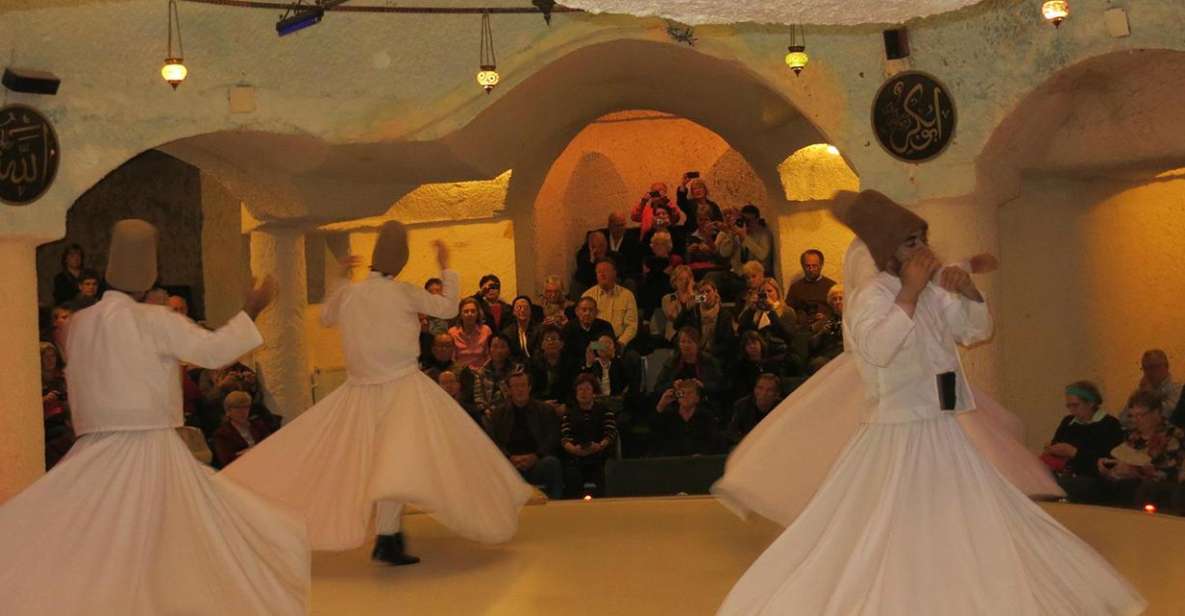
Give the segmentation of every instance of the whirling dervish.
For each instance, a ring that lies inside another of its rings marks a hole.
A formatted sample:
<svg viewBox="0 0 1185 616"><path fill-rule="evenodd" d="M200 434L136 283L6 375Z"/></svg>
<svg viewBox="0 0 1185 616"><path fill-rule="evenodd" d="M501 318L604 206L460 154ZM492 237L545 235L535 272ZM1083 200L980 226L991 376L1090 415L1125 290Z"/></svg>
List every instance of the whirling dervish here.
<svg viewBox="0 0 1185 616"><path fill-rule="evenodd" d="M365 542L374 510L377 537L373 558L398 566L419 561L405 552L400 523L402 506L409 503L426 511L450 529L466 538L488 543L507 542L517 531L519 510L535 493L467 413L439 386L419 371L419 313L440 318L454 318L458 309L458 274L448 268L448 249L441 241L435 244L444 293L436 296L417 286L392 280L409 261L407 229L397 221L384 224L374 249L369 277L361 282L343 282L329 296L321 311L322 324L340 327L348 381L281 430L246 453L222 472L233 480L305 515L313 550L345 550Z"/></svg>
<svg viewBox="0 0 1185 616"><path fill-rule="evenodd" d="M843 323L846 351L791 396L736 449L713 492L737 511L754 511L788 526L733 587L718 615L767 614L913 616L958 614L1032 616L1134 615L1144 612L1146 601L1099 555L1025 496L1061 493L1039 464L1010 434L1008 413L969 387L955 344L970 345L990 338L993 323L986 302L965 268L942 267L928 246L928 224L922 219L876 191L839 195L837 217L863 241L850 250L845 265L845 286L849 295ZM861 261L876 265L869 275L861 275Z"/></svg>
<svg viewBox="0 0 1185 616"><path fill-rule="evenodd" d="M115 224L105 277L110 287L96 304L72 315L66 338L68 391L79 439L64 459L41 479L0 507L0 609L5 616L85 615L159 616L164 614L297 616L306 613L310 580L309 549L299 520L198 463L174 429L182 424L182 395L178 362L210 368L222 367L261 344L262 339L252 320L267 306L275 292L271 279L246 294L243 310L216 332L207 331L167 307L138 303L157 278L157 230L144 220L128 219Z"/></svg>

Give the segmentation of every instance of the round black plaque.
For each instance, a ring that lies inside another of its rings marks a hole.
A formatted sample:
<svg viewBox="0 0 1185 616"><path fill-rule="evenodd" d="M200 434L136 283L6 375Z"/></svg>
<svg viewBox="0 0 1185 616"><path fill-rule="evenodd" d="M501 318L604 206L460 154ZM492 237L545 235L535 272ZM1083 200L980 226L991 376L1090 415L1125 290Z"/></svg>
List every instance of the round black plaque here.
<svg viewBox="0 0 1185 616"><path fill-rule="evenodd" d="M17 104L0 107L0 201L13 205L26 205L38 199L49 187L55 178L60 156L60 150L56 134L49 120L33 108Z"/></svg>
<svg viewBox="0 0 1185 616"><path fill-rule="evenodd" d="M940 154L952 139L956 125L956 114L953 102L947 89L933 77L923 72L907 71L893 76L882 85L874 100L872 111L872 127L878 141L891 156L910 162L920 162L928 160Z"/></svg>

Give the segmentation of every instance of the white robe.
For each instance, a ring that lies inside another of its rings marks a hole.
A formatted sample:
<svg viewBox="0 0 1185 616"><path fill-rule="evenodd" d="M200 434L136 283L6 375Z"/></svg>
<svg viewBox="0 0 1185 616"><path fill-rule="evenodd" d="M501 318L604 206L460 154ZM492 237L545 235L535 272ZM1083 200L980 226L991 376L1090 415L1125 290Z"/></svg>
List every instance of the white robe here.
<svg viewBox="0 0 1185 616"><path fill-rule="evenodd" d="M299 521L196 462L174 429L183 422L178 361L215 369L259 345L260 335L247 315L241 313L216 332L208 332L165 307L137 303L124 293L108 290L98 304L72 315L67 343L69 400L79 439L67 456L41 479L0 507L0 600L4 616L118 614L152 616L167 614L297 615L306 613L310 574L308 547Z"/></svg>
<svg viewBox="0 0 1185 616"><path fill-rule="evenodd" d="M446 319L456 315L458 303L458 274L446 270L443 274L443 296L433 295L421 288L372 273L368 279L335 289L323 307L322 324L340 327L348 377L342 386L222 471L234 481L303 513L314 550L345 550L361 545L368 537L375 501L415 504L464 537L491 543L506 541L517 531L519 509L534 493L487 436L447 393L418 370L419 313Z"/></svg>
<svg viewBox="0 0 1185 616"><path fill-rule="evenodd" d="M1098 554L1042 511L1000 473L979 449L959 417L972 417L975 401L958 362L954 341L969 343L991 334L988 307L930 285L921 295L913 319L894 304L900 281L883 272L851 294L845 318L851 351L819 373L787 402L800 408L804 397L815 407L849 419L855 409L863 412L850 439L836 459L813 443L797 452L835 460L821 484L803 507L795 500L751 498L752 481L737 481L735 466L742 466L741 478L753 476L754 452L742 443L740 461L729 460L729 471L715 490L735 507L769 511L788 526L735 585L718 612L722 615L907 616L947 615L1076 616L1132 615L1142 613L1146 602ZM936 373L954 370L959 382L957 412L939 411ZM776 493L808 483L793 478L797 469L793 466L767 469L766 491ZM845 432L818 414L813 415L823 442ZM851 387L853 371L861 376L864 391ZM805 467L816 468L815 460L805 460Z"/></svg>

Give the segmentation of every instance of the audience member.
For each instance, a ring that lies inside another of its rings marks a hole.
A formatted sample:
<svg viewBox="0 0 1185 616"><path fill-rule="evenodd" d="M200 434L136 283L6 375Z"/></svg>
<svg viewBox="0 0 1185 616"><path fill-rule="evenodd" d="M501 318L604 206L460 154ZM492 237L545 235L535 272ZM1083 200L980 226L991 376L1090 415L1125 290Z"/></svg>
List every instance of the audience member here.
<svg viewBox="0 0 1185 616"><path fill-rule="evenodd" d="M487 432L528 483L542 486L549 498L558 499L563 497L563 467L557 456L560 442L559 420L552 408L532 398L529 374L525 372L518 372L511 375L508 382L509 395L506 403L498 407L486 416L484 422Z"/></svg>
<svg viewBox="0 0 1185 616"><path fill-rule="evenodd" d="M78 297L83 277L94 274L93 272L85 268L83 248L75 242L66 247L61 258L61 269L55 276L53 280L53 300L55 305L60 305L72 301Z"/></svg>
<svg viewBox="0 0 1185 616"><path fill-rule="evenodd" d="M51 329L47 337L49 342L53 343L61 354L65 348L66 327L73 311L69 306L61 305L53 308L51 312Z"/></svg>
<svg viewBox="0 0 1185 616"><path fill-rule="evenodd" d="M1171 506L1173 494L1181 478L1180 470L1185 459L1185 430L1167 423L1162 412L1163 400L1158 393L1150 390L1137 390L1129 399L1126 408L1132 424L1124 443L1112 450L1111 455L1098 459L1098 473L1103 479L1104 501L1124 506L1153 502L1162 507Z"/></svg>
<svg viewBox="0 0 1185 616"><path fill-rule="evenodd" d="M689 172L684 174L681 185L677 190L677 206L684 213L686 220L684 227L694 229L699 227L700 222L699 217L700 205L707 205L710 217L714 220L720 220L722 216L719 206L713 201L708 198L708 188L703 179L698 176L697 172Z"/></svg>
<svg viewBox="0 0 1185 616"><path fill-rule="evenodd" d="M741 219L737 224L744 230L742 246L742 258L745 262L755 260L761 263L766 272L773 273L775 261L775 241L772 233L769 228L758 207L750 203L741 208ZM745 224L740 225L741 220Z"/></svg>
<svg viewBox="0 0 1185 616"><path fill-rule="evenodd" d="M535 307L529 297L524 295L516 296L511 304L513 320L508 323L502 331L510 343L511 354L516 361L523 362L527 361L537 349L539 325L535 321Z"/></svg>
<svg viewBox="0 0 1185 616"><path fill-rule="evenodd" d="M243 391L230 391L223 401L224 413L223 421L213 435L213 448L216 466L221 468L231 463L256 444L271 435L270 427L260 420L252 421L250 417L253 402L251 396Z"/></svg>
<svg viewBox="0 0 1185 616"><path fill-rule="evenodd" d="M674 383L671 387L663 391L656 408L657 414L654 423L654 454L661 456L707 455L721 453L726 449L715 415L703 404L701 384L693 379L685 379Z"/></svg>
<svg viewBox="0 0 1185 616"><path fill-rule="evenodd" d="M570 411L561 418L561 443L566 455L565 481L569 496L575 496L586 486L593 484L592 494L599 496L604 494L605 482L604 466L615 447L618 436L614 411L595 398L601 392L596 375L587 373L577 376L574 387L574 402Z"/></svg>
<svg viewBox="0 0 1185 616"><path fill-rule="evenodd" d="M694 308L695 304L695 285L694 276L690 268L685 265L680 265L673 268L670 278L673 291L662 298L661 303L661 313L652 326L652 331L657 330L667 341L673 341L677 329L675 325L681 314Z"/></svg>
<svg viewBox="0 0 1185 616"><path fill-rule="evenodd" d="M730 308L722 306L720 295L711 280L705 280L697 283L693 306L681 313L676 319L674 324L677 329L691 327L699 332L704 351L721 360L730 360L736 356L736 346L737 342L735 317Z"/></svg>
<svg viewBox="0 0 1185 616"><path fill-rule="evenodd" d="M706 275L722 273L726 270L726 263L717 250L716 239L719 234L719 223L710 218L708 206L702 206L698 225L693 233L688 236L685 252L687 263L695 275L696 280L702 280Z"/></svg>
<svg viewBox="0 0 1185 616"><path fill-rule="evenodd" d="M602 260L611 256L608 247L608 241L604 233L594 231L587 234L585 244L577 251L575 268L573 275L572 293L577 297L581 296L586 290L596 285L596 265Z"/></svg>
<svg viewBox="0 0 1185 616"><path fill-rule="evenodd" d="M576 305L575 311L576 319L569 321L564 330L564 345L566 352L575 357L583 357L589 344L603 335L615 336L613 326L607 321L597 317L598 309L598 301L587 295L580 298Z"/></svg>
<svg viewBox="0 0 1185 616"><path fill-rule="evenodd" d="M479 411L483 413L491 411L505 401L506 396L507 378L520 366L513 361L511 355L511 347L509 339L504 334L493 334L489 339L489 359L477 372L477 377L474 382L473 399Z"/></svg>
<svg viewBox="0 0 1185 616"><path fill-rule="evenodd" d="M655 391L663 391L673 386L676 381L696 380L703 391L700 393L710 396L716 396L722 392L724 387L724 375L719 363L714 357L705 353L701 347L699 331L692 327L683 327L677 332L675 352L659 371L655 386Z"/></svg>
<svg viewBox="0 0 1185 616"><path fill-rule="evenodd" d="M761 421L774 409L781 400L780 379L776 374L764 373L758 377L750 395L739 399L733 404L731 416L726 434L731 445L736 445Z"/></svg>
<svg viewBox="0 0 1185 616"><path fill-rule="evenodd" d="M654 311L660 308L663 296L673 291L670 275L674 268L682 263L682 257L672 254L673 245L670 232L663 230L652 235L649 242L651 254L644 258L641 278L637 295L640 321L647 322L653 318Z"/></svg>
<svg viewBox="0 0 1185 616"><path fill-rule="evenodd" d="M483 276L479 282L480 290L473 296L477 301L483 315L483 322L488 325L492 332L500 332L510 321L511 307L505 302L500 299L501 283L499 277L491 273Z"/></svg>
<svg viewBox="0 0 1185 616"><path fill-rule="evenodd" d="M828 292L828 304L831 310L826 319L812 322L809 326L810 337L808 348L809 352L808 369L812 374L843 352L842 312L843 308L843 284L835 284Z"/></svg>
<svg viewBox="0 0 1185 616"><path fill-rule="evenodd" d="M1119 420L1108 414L1102 407L1103 397L1097 386L1089 381L1076 381L1065 388L1065 406L1069 412L1059 425L1049 445L1045 447L1041 459L1058 474L1058 482L1072 500L1079 502L1094 502L1098 497L1098 460L1107 456L1112 449L1124 441L1125 435Z"/></svg>
<svg viewBox="0 0 1185 616"><path fill-rule="evenodd" d="M471 396L467 396L464 390L465 388L460 377L456 371L452 370L444 370L439 372L436 381L446 393L448 393L459 405L481 426L483 422L483 415L471 401Z"/></svg>
<svg viewBox="0 0 1185 616"><path fill-rule="evenodd" d="M169 294L167 290L160 287L154 287L146 292L143 303L153 305L168 306Z"/></svg>
<svg viewBox="0 0 1185 616"><path fill-rule="evenodd" d="M491 328L484 323L480 305L477 299L472 296L460 299L459 306L458 323L449 328L448 332L452 339L455 349L454 358L461 367L469 367L476 369L483 365L488 359L488 343L492 333Z"/></svg>
<svg viewBox="0 0 1185 616"><path fill-rule="evenodd" d="M84 309L98 302L101 280L98 274L87 270L79 279L78 287L79 291L69 303L69 306L75 311Z"/></svg>
<svg viewBox="0 0 1185 616"><path fill-rule="evenodd" d="M532 386L532 397L550 405L558 415L564 412L577 371L577 362L572 353L565 353L564 333L554 325L546 325L540 331L540 351L531 359L530 366Z"/></svg>
<svg viewBox="0 0 1185 616"><path fill-rule="evenodd" d="M75 440L67 398L67 388L64 376L64 364L60 353L53 343L40 342L40 355L45 453L46 470L50 469L63 458L72 446Z"/></svg>
<svg viewBox="0 0 1185 616"><path fill-rule="evenodd" d="M189 316L189 308L187 300L182 295L170 295L167 300L168 307L173 311L184 316Z"/></svg>
<svg viewBox="0 0 1185 616"><path fill-rule="evenodd" d="M565 294L562 279L557 275L552 274L545 277L543 285L543 292L540 299L540 312L539 316L542 325L553 325L562 329L570 319L574 318L574 302L570 301Z"/></svg>
<svg viewBox="0 0 1185 616"><path fill-rule="evenodd" d="M596 285L586 291L583 296L595 300L597 308L597 316L611 325L619 345L624 350L637 335L638 321L637 304L632 292L618 283L616 266L613 260L607 258L599 261L596 265Z"/></svg>
<svg viewBox="0 0 1185 616"><path fill-rule="evenodd" d="M431 336L435 336L442 333L447 333L449 327L449 323L448 319L425 315L422 315L425 325L425 332ZM425 290L434 295L443 295L443 281L438 278L429 278L424 285Z"/></svg>
<svg viewBox="0 0 1185 616"><path fill-rule="evenodd" d="M435 380L441 372L455 369L459 370L455 357L456 348L452 336L446 332L433 336L429 354L420 356L420 364L421 370Z"/></svg>
<svg viewBox="0 0 1185 616"><path fill-rule="evenodd" d="M644 232L641 239L644 247L649 246L654 234L665 231L671 235L673 253L682 255L684 248L685 229L680 222L686 220L679 209L670 205L669 201L664 197L652 201L651 209L653 214L653 222L648 231Z"/></svg>
<svg viewBox="0 0 1185 616"><path fill-rule="evenodd" d="M621 396L630 385L626 378L622 360L618 355L617 345L612 336L604 335L590 343L588 347L582 372L593 375L598 383L597 391L606 396Z"/></svg>
<svg viewBox="0 0 1185 616"><path fill-rule="evenodd" d="M803 367L803 359L793 345L795 332L797 331L797 318L795 312L780 300L781 292L774 278L766 278L752 306L746 308L738 317L738 331L742 333L750 330L757 331L764 338L770 358L784 363L785 367L784 374L797 375Z"/></svg>
<svg viewBox="0 0 1185 616"><path fill-rule="evenodd" d="M732 383L732 392L731 400L737 400L751 394L761 374L771 373L781 377L781 371L782 367L779 362L772 360L768 357L765 341L759 333L754 330L747 330L740 338L740 350L739 359L728 370Z"/></svg>
<svg viewBox="0 0 1185 616"><path fill-rule="evenodd" d="M643 254L644 254L639 228L628 228L625 216L617 211L609 214L606 228L599 230L606 236L609 254L616 255L614 259L619 270L619 274L623 285L635 287L641 275Z"/></svg>
<svg viewBox="0 0 1185 616"><path fill-rule="evenodd" d="M822 252L814 248L804 251L800 256L800 262L803 272L803 276L791 284L785 301L797 314L798 323L803 326L825 320L832 315L827 300L827 293L836 282L821 274L825 258Z"/></svg>
<svg viewBox="0 0 1185 616"><path fill-rule="evenodd" d="M761 263L756 261L747 261L742 266L742 271L746 286L740 299L743 303L741 310L752 306L756 303L765 280L767 271Z"/></svg>
<svg viewBox="0 0 1185 616"><path fill-rule="evenodd" d="M1167 355L1163 350L1157 349L1145 351L1141 358L1141 366L1142 376L1137 389L1151 392L1160 397L1163 402L1163 413L1168 420L1182 396L1182 384L1173 380ZM1126 411L1119 418L1124 425L1130 425Z"/></svg>

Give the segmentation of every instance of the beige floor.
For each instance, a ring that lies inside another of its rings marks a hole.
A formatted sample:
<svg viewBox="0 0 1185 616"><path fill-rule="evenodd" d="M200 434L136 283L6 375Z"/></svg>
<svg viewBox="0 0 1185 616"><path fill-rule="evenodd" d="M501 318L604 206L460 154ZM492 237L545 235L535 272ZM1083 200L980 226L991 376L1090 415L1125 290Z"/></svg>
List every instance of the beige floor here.
<svg viewBox="0 0 1185 616"><path fill-rule="evenodd" d="M409 515L404 520L412 551L425 561L413 567L391 568L369 563L368 548L342 553L316 553L313 570L312 613L316 616L424 615L607 616L710 615L743 571L781 529L766 521L742 522L709 497L563 501L524 509L519 535L508 545L488 547L456 538L425 515ZM1063 505L1047 505L1052 514L1101 551L1136 584L1154 604L1150 616L1185 615L1185 520L1133 512Z"/></svg>

